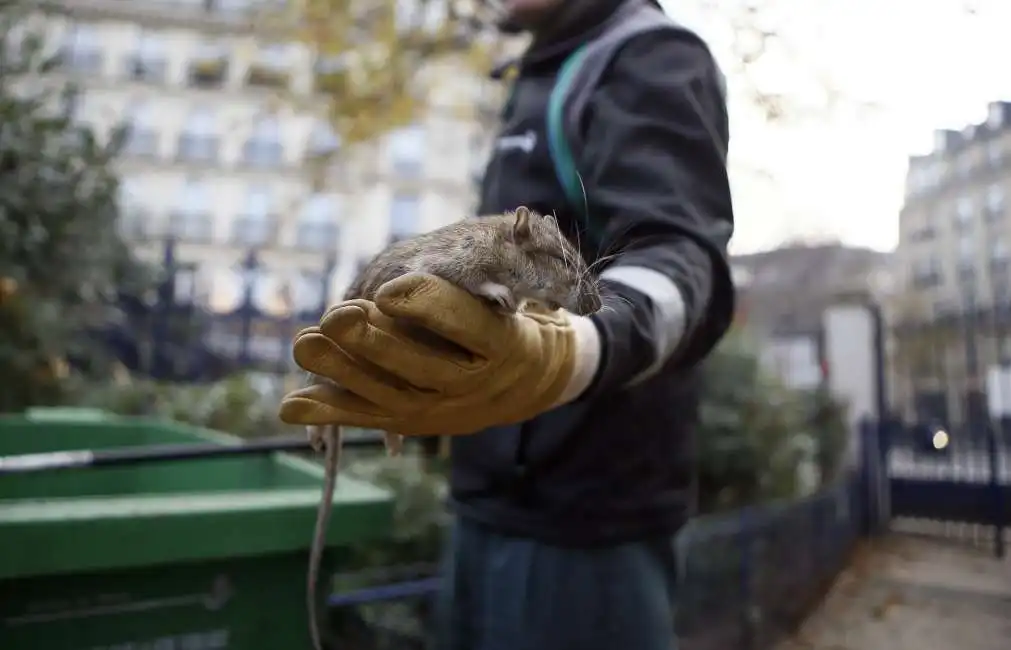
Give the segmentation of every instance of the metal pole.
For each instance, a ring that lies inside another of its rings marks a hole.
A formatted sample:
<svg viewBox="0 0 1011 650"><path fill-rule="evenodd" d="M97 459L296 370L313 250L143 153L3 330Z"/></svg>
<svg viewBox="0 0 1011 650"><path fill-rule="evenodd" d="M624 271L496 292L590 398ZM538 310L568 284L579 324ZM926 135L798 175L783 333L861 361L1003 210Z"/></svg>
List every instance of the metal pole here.
<svg viewBox="0 0 1011 650"><path fill-rule="evenodd" d="M256 280L255 272L258 268L258 261L255 250L251 250L242 264L245 272L245 289L242 303L238 309L241 323L238 360L240 368L248 367L250 358L250 340L252 336L252 320L255 312L254 295Z"/></svg>
<svg viewBox="0 0 1011 650"><path fill-rule="evenodd" d="M44 453L0 456L0 475L79 469L138 465L148 463L193 460L203 460L284 452L310 451L308 440L303 436L275 436L228 445L208 443L157 445L98 450L83 449ZM375 447L383 444L382 435L350 437L344 440L343 447Z"/></svg>

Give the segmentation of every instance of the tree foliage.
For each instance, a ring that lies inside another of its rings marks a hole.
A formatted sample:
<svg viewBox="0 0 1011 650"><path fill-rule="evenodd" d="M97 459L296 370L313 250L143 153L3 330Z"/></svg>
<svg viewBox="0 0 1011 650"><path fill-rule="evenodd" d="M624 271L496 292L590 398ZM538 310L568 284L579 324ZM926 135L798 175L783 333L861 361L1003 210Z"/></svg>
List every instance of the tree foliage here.
<svg viewBox="0 0 1011 650"><path fill-rule="evenodd" d="M279 8L261 10L255 21L256 30L264 39L303 42L317 54L316 90L325 100L329 118L345 144L369 141L389 130L413 122L426 107L426 79L423 72L428 65L453 57L463 70L471 69L483 76L489 67L492 47L496 40L489 3L469 0L304 0L282 4Z"/></svg>
<svg viewBox="0 0 1011 650"><path fill-rule="evenodd" d="M774 376L763 371L758 356L737 335L730 335L707 361L704 368L704 388L700 406L700 424L697 434L699 511L705 513L749 505L774 499L795 497L834 477L845 452L846 430L843 407L822 390L800 391L785 388Z"/></svg>
<svg viewBox="0 0 1011 650"><path fill-rule="evenodd" d="M94 370L109 363L81 332L110 319L114 296L124 288L144 282L145 270L136 263L117 231L117 181L110 164L122 139L117 137L105 145L98 142L89 128L74 123L73 115L77 90L73 87L41 83L41 76L53 70L57 62L42 55L42 39L23 29L24 24L14 10L6 9L0 21L0 191L0 278L4 287L0 299L0 411L56 402L63 390L68 358Z"/></svg>

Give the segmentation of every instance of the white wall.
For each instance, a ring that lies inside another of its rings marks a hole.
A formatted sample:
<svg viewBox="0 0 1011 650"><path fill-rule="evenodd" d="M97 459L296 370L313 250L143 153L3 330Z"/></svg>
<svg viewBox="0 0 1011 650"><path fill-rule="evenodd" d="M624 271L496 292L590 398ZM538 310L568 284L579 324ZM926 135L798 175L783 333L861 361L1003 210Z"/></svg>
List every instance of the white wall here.
<svg viewBox="0 0 1011 650"><path fill-rule="evenodd" d="M847 404L849 420L853 436L850 448L852 462L859 457L859 438L857 434L857 424L863 417L877 418L878 379L875 346L875 329L874 318L869 308L862 305L837 305L827 309L823 317L825 336L825 356L828 367L828 385L834 396Z"/></svg>

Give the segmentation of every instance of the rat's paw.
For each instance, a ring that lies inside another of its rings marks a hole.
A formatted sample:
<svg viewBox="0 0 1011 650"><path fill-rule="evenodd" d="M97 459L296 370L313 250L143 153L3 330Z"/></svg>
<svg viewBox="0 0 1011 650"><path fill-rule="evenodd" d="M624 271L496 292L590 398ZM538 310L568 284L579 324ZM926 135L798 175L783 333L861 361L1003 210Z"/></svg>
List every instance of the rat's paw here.
<svg viewBox="0 0 1011 650"><path fill-rule="evenodd" d="M319 425L310 425L306 427L308 440L311 447L315 452L319 453L323 451L325 447L326 435L325 426Z"/></svg>
<svg viewBox="0 0 1011 650"><path fill-rule="evenodd" d="M497 305L500 310L506 313L513 314L517 312L520 306L519 302L511 289L501 284L490 282L485 282L478 287L476 294L481 297L486 299Z"/></svg>

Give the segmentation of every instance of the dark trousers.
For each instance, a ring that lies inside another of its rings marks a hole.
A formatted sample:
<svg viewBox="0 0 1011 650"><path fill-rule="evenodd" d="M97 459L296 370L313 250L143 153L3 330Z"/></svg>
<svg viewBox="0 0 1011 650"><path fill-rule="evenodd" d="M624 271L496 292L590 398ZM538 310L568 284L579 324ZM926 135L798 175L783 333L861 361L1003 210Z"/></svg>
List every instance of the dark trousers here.
<svg viewBox="0 0 1011 650"><path fill-rule="evenodd" d="M674 622L678 562L673 537L667 537L599 549L576 549L556 547L525 539L502 536L476 523L458 520L451 535L442 566L443 585L436 613L436 650L676 650Z"/></svg>

